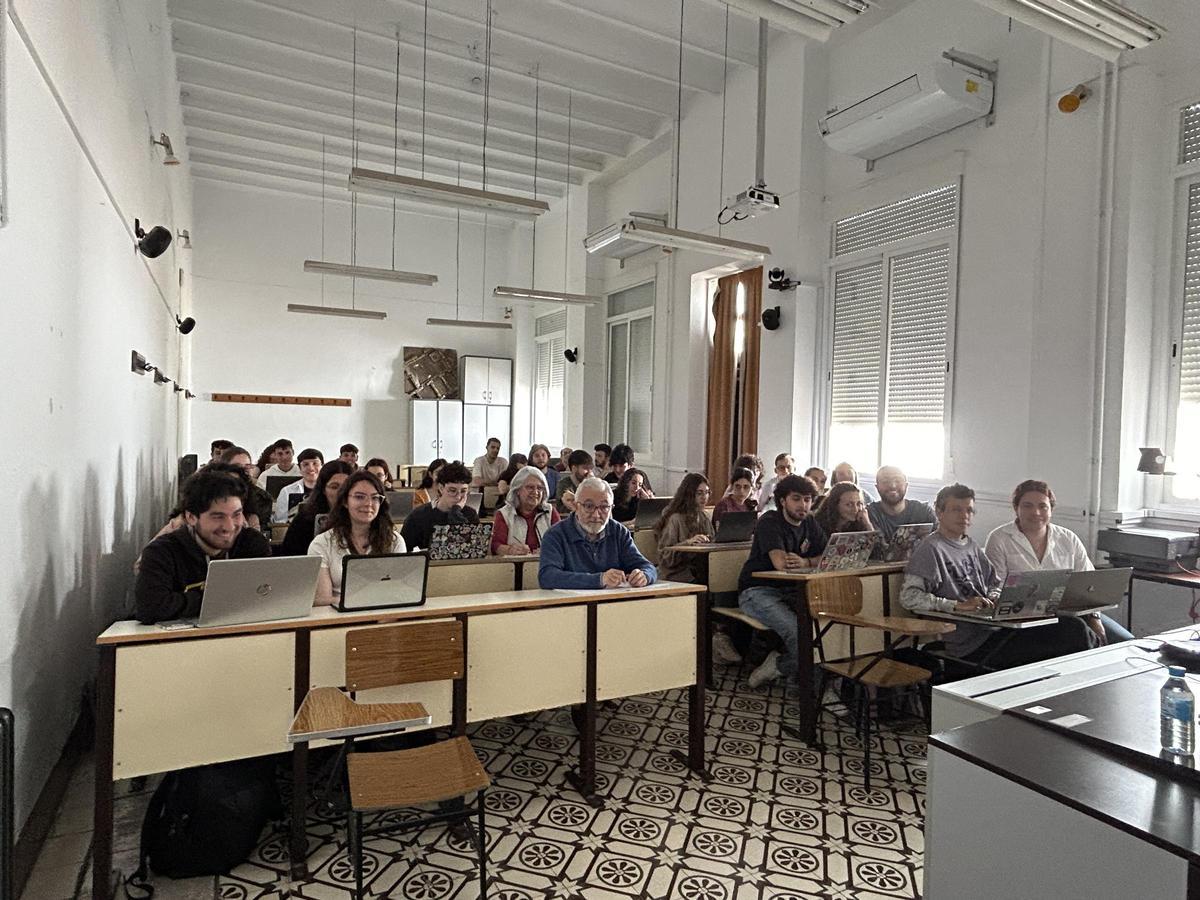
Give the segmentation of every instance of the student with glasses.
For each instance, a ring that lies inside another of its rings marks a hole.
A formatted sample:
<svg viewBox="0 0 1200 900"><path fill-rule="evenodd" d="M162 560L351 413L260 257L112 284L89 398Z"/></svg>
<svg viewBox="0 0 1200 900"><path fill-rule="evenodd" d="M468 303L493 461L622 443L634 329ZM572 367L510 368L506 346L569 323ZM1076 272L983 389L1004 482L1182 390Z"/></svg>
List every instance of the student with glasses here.
<svg viewBox="0 0 1200 900"><path fill-rule="evenodd" d="M595 476L582 480L576 492L574 513L547 531L542 540L539 567L539 586L544 589L598 589L624 586L639 587L653 583L657 577L657 570L638 550L628 529L611 517L613 506L612 486Z"/></svg>
<svg viewBox="0 0 1200 900"><path fill-rule="evenodd" d="M406 552L404 538L395 532L382 484L374 474L361 469L349 476L339 492L329 519L329 528L315 537L309 547L308 554L322 558L315 605L333 605L340 597L343 559L350 555L375 555Z"/></svg>
<svg viewBox="0 0 1200 900"><path fill-rule="evenodd" d="M460 462L455 461L444 466L437 472L436 481L438 489L437 497L431 502L414 509L405 519L401 533L406 545L413 549L426 549L430 546L435 526L451 524L478 524L478 513L465 505L471 489L472 473Z"/></svg>
<svg viewBox="0 0 1200 900"><path fill-rule="evenodd" d="M494 519L490 551L495 555L519 555L538 554L543 536L559 520L559 514L548 501L548 486L540 470L533 466L525 466L513 476L506 503L498 509Z"/></svg>

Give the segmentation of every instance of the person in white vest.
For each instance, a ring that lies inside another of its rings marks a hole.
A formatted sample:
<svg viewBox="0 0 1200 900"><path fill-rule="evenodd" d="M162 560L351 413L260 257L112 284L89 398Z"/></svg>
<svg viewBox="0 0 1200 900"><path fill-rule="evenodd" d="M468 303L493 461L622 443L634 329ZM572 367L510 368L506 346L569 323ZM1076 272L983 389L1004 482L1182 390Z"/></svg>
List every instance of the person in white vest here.
<svg viewBox="0 0 1200 900"><path fill-rule="evenodd" d="M538 553L542 537L551 526L559 521L559 515L548 499L548 487L544 474L534 466L525 466L516 473L511 480L506 503L498 509L493 522L491 549L494 555L525 555Z"/></svg>

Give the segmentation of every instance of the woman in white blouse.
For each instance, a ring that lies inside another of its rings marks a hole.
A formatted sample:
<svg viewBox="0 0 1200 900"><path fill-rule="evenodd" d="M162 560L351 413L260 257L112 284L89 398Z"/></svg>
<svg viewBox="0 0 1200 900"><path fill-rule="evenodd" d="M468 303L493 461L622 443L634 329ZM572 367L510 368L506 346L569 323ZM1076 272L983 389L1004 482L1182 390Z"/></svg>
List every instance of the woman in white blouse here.
<svg viewBox="0 0 1200 900"><path fill-rule="evenodd" d="M315 537L308 549L308 555L321 556L322 562L315 602L317 606L335 604L340 596L343 559L350 555L373 555L406 552L405 544L390 518L382 484L376 475L366 470L359 470L348 478L340 490L329 516L327 529Z"/></svg>
<svg viewBox="0 0 1200 900"><path fill-rule="evenodd" d="M1056 501L1054 494L1045 481L1027 480L1017 486L1011 498L1016 520L992 531L986 540L985 553L1002 582L1012 573L1037 570L1091 571L1094 567L1081 540L1073 531L1050 522ZM1096 635L1099 644L1133 639L1131 633L1108 616L1098 614L1082 619Z"/></svg>

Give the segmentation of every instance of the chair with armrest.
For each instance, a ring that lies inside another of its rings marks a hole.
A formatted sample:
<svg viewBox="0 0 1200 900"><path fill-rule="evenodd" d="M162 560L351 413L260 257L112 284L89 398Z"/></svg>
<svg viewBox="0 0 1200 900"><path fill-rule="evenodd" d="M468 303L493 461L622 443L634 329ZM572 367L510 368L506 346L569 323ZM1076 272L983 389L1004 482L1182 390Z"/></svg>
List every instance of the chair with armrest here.
<svg viewBox="0 0 1200 900"><path fill-rule="evenodd" d="M355 875L355 899L363 898L363 836L403 833L439 823L467 822L476 817L480 897L486 897L487 876L484 794L491 781L465 735L410 749L363 753L353 752L355 739L386 734L429 724L431 717L420 703L359 703L353 696L358 691L435 681L462 679L465 670L461 621L443 621L377 626L349 630L346 635L345 688L320 687L309 690L287 735L290 742L341 738L346 761L349 801L347 818L348 842ZM436 804L439 811L414 815L398 823L364 832L363 821L365 813ZM477 794L472 808L464 802L471 793Z"/></svg>
<svg viewBox="0 0 1200 900"><path fill-rule="evenodd" d="M855 703L854 724L862 739L864 748L864 787L870 790L871 707L879 704L877 693L880 688L912 690L932 678L930 670L897 660L892 655L906 641L941 636L956 629L952 623L897 616L876 616L863 613L863 594L861 578L850 576L815 579L808 585L807 596L819 661L817 668L817 719L823 710L825 682L829 675L841 677L854 685ZM835 625L849 628L849 656L835 660L826 659L824 639ZM885 650L858 655L855 650L855 632L859 628L883 633ZM923 715L928 722L928 708L922 699Z"/></svg>

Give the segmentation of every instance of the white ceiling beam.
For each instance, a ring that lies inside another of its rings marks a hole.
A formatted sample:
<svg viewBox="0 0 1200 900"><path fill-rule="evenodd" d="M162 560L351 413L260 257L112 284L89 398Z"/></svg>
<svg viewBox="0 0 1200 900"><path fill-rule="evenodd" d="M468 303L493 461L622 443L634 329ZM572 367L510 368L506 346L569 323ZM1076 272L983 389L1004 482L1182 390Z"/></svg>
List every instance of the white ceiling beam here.
<svg viewBox="0 0 1200 900"><path fill-rule="evenodd" d="M349 92L295 77L287 77L198 58L189 54L177 54L177 77L180 82L256 95L269 99L303 99L303 106L332 110L350 108L355 99ZM536 141L538 156L566 162L566 143L548 137L538 129L536 133L513 128L498 119L493 110L488 123L489 147L495 139L496 146L533 155ZM482 126L478 115L453 116L439 110L428 110L424 124L426 134L454 140L477 140ZM395 94L382 92L360 73L357 98L360 109L374 109L376 122L381 109L385 111L387 120L395 124ZM623 156L629 151L629 141L612 137L601 146L593 137L577 136L572 129L572 156L593 154L603 165L605 156ZM422 127L421 109L402 102L399 106L399 132L409 138L420 136Z"/></svg>

